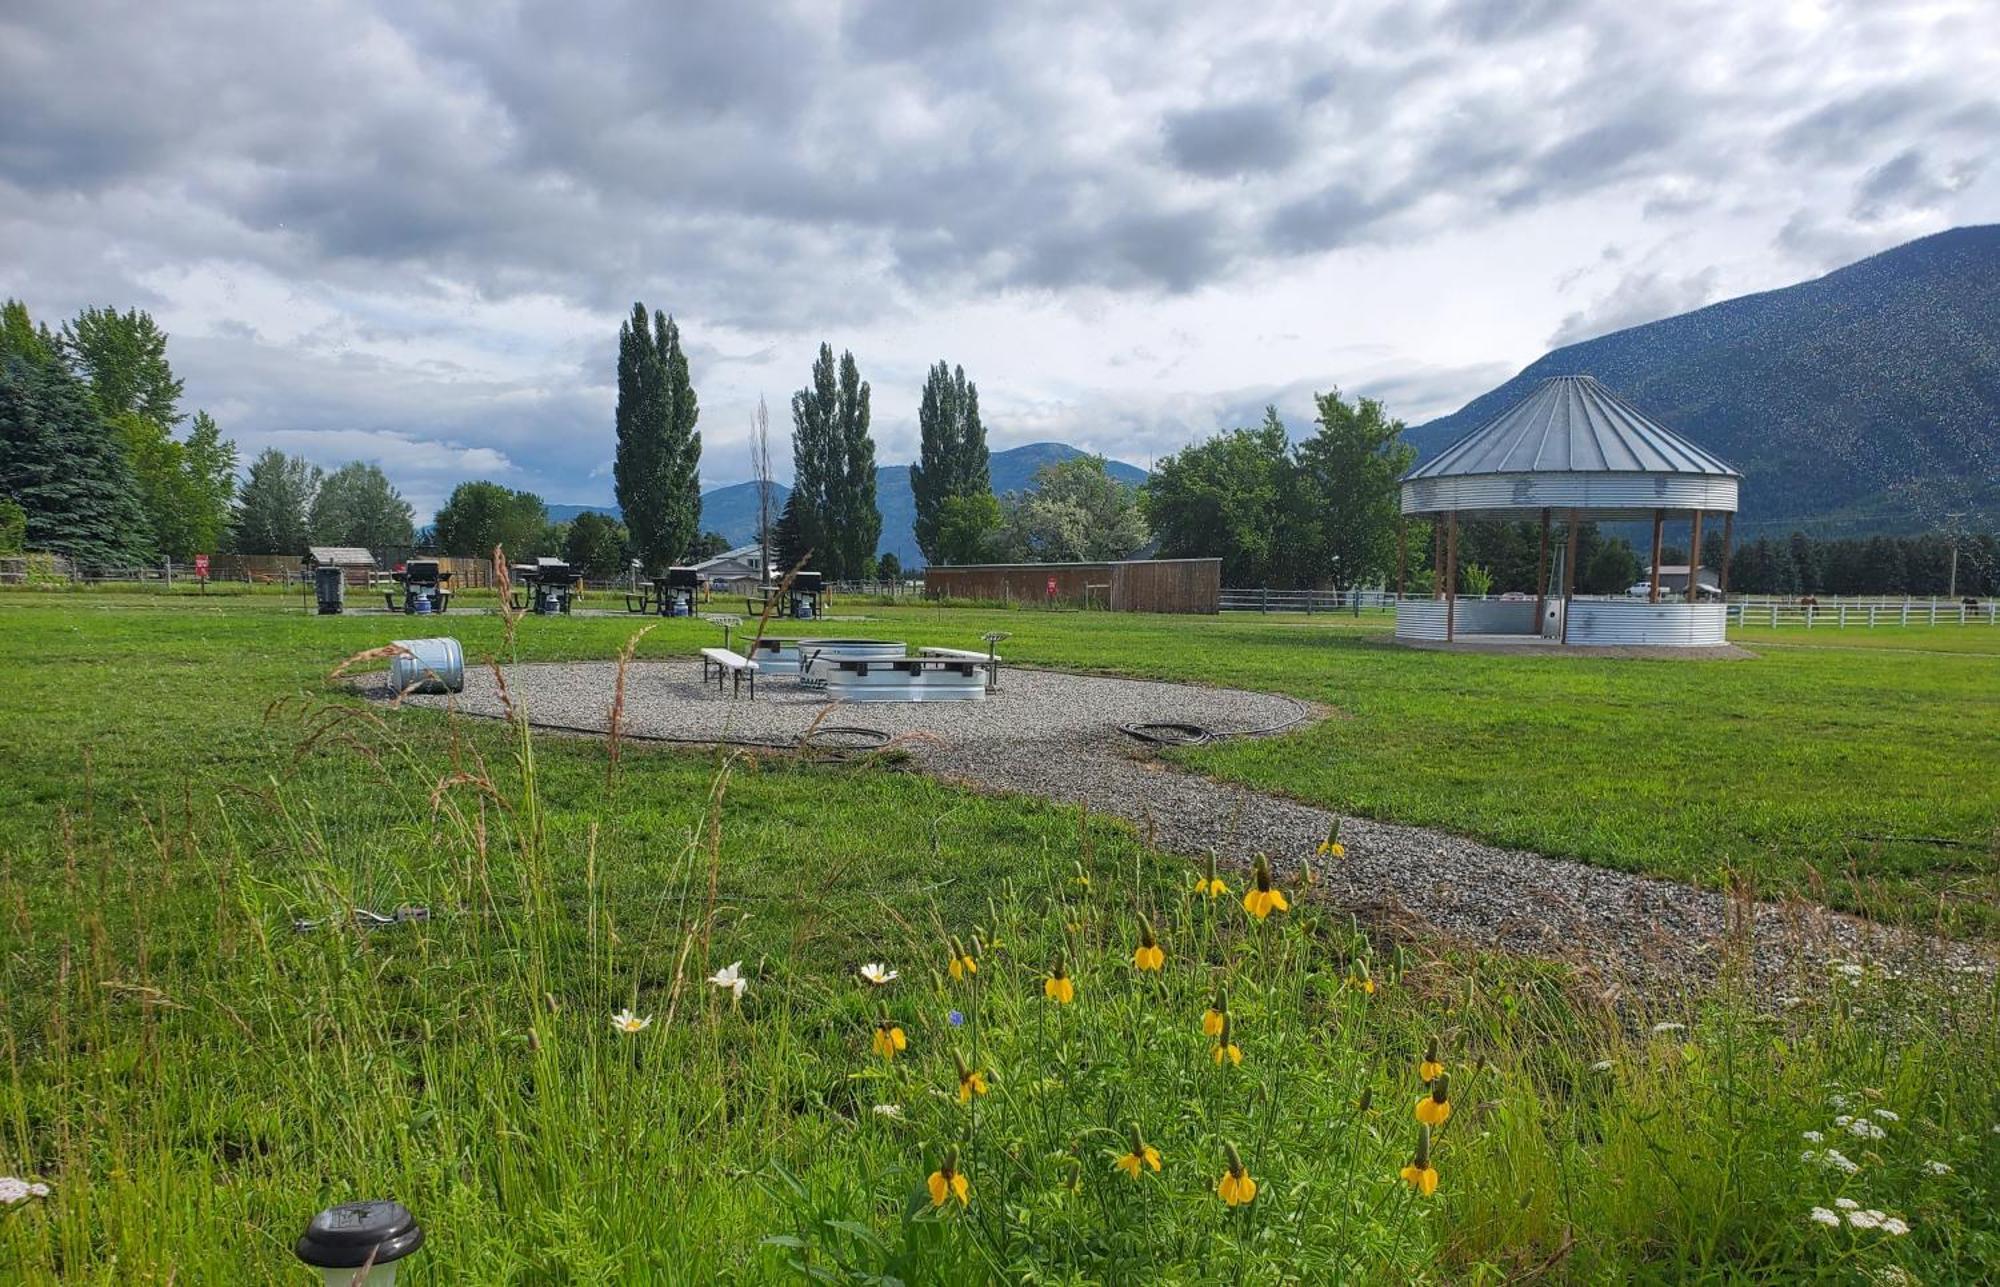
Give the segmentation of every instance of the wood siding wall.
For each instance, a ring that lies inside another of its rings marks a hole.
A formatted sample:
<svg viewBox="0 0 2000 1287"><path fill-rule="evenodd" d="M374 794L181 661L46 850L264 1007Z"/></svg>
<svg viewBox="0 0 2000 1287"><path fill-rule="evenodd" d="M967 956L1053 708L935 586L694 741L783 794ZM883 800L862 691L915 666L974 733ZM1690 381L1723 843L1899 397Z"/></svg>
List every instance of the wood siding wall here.
<svg viewBox="0 0 2000 1287"><path fill-rule="evenodd" d="M926 597L1091 607L1128 612L1191 614L1213 614L1220 610L1220 559L1185 559L1083 564L1018 564L928 568L924 575Z"/></svg>

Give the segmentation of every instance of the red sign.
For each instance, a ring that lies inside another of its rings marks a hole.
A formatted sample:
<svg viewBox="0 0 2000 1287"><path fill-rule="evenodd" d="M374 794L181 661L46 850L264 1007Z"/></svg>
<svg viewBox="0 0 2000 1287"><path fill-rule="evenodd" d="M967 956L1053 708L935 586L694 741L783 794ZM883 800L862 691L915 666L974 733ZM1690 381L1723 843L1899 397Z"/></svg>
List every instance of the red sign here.
<svg viewBox="0 0 2000 1287"><path fill-rule="evenodd" d="M1053 596L1057 594L1057 579L1052 576L1047 579L1046 589L1048 596Z"/></svg>
<svg viewBox="0 0 2000 1287"><path fill-rule="evenodd" d="M208 554L196 554L193 559L195 574L198 579L204 580L208 578L210 562Z"/></svg>

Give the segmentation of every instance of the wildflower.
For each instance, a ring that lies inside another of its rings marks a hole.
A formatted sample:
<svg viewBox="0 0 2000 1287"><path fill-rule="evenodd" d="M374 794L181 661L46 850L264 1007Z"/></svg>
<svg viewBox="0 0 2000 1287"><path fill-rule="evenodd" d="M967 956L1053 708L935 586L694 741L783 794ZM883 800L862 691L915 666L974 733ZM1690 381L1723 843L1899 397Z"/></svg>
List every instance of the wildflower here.
<svg viewBox="0 0 2000 1287"><path fill-rule="evenodd" d="M1225 1142L1225 1149L1227 1168L1217 1185L1217 1193L1226 1204L1231 1207L1247 1204L1254 1200L1258 1187L1256 1181L1248 1173L1234 1144Z"/></svg>
<svg viewBox="0 0 2000 1287"><path fill-rule="evenodd" d="M1885 1213L1875 1209L1853 1210L1847 1213L1848 1223L1854 1228L1873 1229L1879 1228L1886 1217Z"/></svg>
<svg viewBox="0 0 2000 1287"><path fill-rule="evenodd" d="M1309 887L1317 884L1318 876L1310 860L1301 858L1299 866L1299 875L1300 883Z"/></svg>
<svg viewBox="0 0 2000 1287"><path fill-rule="evenodd" d="M989 1090L982 1071L970 1068L960 1053L954 1050L954 1057L957 1067L959 1081L958 1094L958 1102L962 1105L967 1103L976 1095L985 1095Z"/></svg>
<svg viewBox="0 0 2000 1287"><path fill-rule="evenodd" d="M708 980L715 988L731 991L735 1000L740 1002L747 988L747 981L741 973L742 961L738 961L712 975Z"/></svg>
<svg viewBox="0 0 2000 1287"><path fill-rule="evenodd" d="M1075 861L1073 865L1075 873L1073 879L1075 884L1087 892L1091 887L1091 878L1083 868L1080 861Z"/></svg>
<svg viewBox="0 0 2000 1287"><path fill-rule="evenodd" d="M1819 1224L1832 1228L1838 1228L1841 1224L1841 1217L1835 1212L1826 1208L1815 1206L1809 1213L1809 1219Z"/></svg>
<svg viewBox="0 0 2000 1287"><path fill-rule="evenodd" d="M1339 823L1337 819L1330 828L1327 836L1317 845L1316 856L1336 859L1344 858L1346 851L1339 839Z"/></svg>
<svg viewBox="0 0 2000 1287"><path fill-rule="evenodd" d="M628 1007L610 1016L610 1022L617 1031L627 1034L635 1034L646 1029L652 1021L651 1016L639 1017Z"/></svg>
<svg viewBox="0 0 2000 1287"><path fill-rule="evenodd" d="M1245 911L1260 921L1264 920L1273 911L1288 911L1289 905L1284 894L1273 887L1267 857L1260 852L1253 868L1253 884L1246 891L1242 901Z"/></svg>
<svg viewBox="0 0 2000 1287"><path fill-rule="evenodd" d="M1802 1133L1802 1139L1811 1143L1821 1143L1825 1140L1822 1132L1815 1130L1808 1130Z"/></svg>
<svg viewBox="0 0 2000 1287"><path fill-rule="evenodd" d="M1932 1175L1941 1177L1952 1174L1953 1169L1949 1164L1938 1160L1929 1160L1924 1163L1925 1169Z"/></svg>
<svg viewBox="0 0 2000 1287"><path fill-rule="evenodd" d="M1145 1141L1137 1123L1133 1122L1129 1126L1131 1149L1127 1154L1115 1159L1114 1165L1135 1180L1139 1178L1142 1166L1149 1166L1155 1173L1161 1170L1161 1156L1156 1148Z"/></svg>
<svg viewBox="0 0 2000 1287"><path fill-rule="evenodd" d="M1195 894L1213 899L1229 892L1227 886L1217 875L1215 854L1211 852L1207 859L1205 874L1197 879L1194 889Z"/></svg>
<svg viewBox="0 0 2000 1287"><path fill-rule="evenodd" d="M1419 1079L1426 1083L1433 1081L1443 1073L1444 1069L1438 1057L1438 1044L1436 1036L1429 1037L1425 1052L1419 1064Z"/></svg>
<svg viewBox="0 0 2000 1287"><path fill-rule="evenodd" d="M900 1105L893 1103L882 1103L872 1106L872 1112L877 1116L892 1120L901 1120L903 1116L903 1111Z"/></svg>
<svg viewBox="0 0 2000 1287"><path fill-rule="evenodd" d="M1231 1065L1240 1066L1243 1057L1239 1046L1232 1041L1232 1019L1225 1011L1222 1017L1221 1029L1217 1036L1217 1043L1212 1052L1212 1061L1220 1067L1226 1059Z"/></svg>
<svg viewBox="0 0 2000 1287"><path fill-rule="evenodd" d="M1419 1127L1417 1146L1412 1162L1401 1169L1400 1177L1423 1196L1430 1196L1435 1192L1438 1182L1438 1171L1430 1164L1431 1129L1428 1124Z"/></svg>
<svg viewBox="0 0 2000 1287"><path fill-rule="evenodd" d="M1897 1217L1884 1215L1879 1225L1883 1232L1899 1237L1907 1234L1911 1227L1903 1220Z"/></svg>
<svg viewBox="0 0 2000 1287"><path fill-rule="evenodd" d="M30 1198L44 1198L50 1195L49 1186L45 1183L29 1181L10 1176L0 1176L0 1206L11 1206L26 1202Z"/></svg>
<svg viewBox="0 0 2000 1287"><path fill-rule="evenodd" d="M1835 1206L1843 1211L1852 1211L1860 1209L1860 1204L1852 1198L1842 1197L1835 1199Z"/></svg>
<svg viewBox="0 0 2000 1287"><path fill-rule="evenodd" d="M1896 1123L1900 1121L1900 1116L1895 1111L1885 1108L1877 1108L1872 1110L1874 1116L1883 1121L1891 1123Z"/></svg>
<svg viewBox="0 0 2000 1287"><path fill-rule="evenodd" d="M1591 1065L1591 1071L1601 1073L1610 1072L1613 1067L1613 1061L1605 1059L1596 1062Z"/></svg>
<svg viewBox="0 0 2000 1287"><path fill-rule="evenodd" d="M1860 977L1864 972L1863 967L1857 963L1847 962L1836 962L1835 971L1844 977L1851 979Z"/></svg>
<svg viewBox="0 0 2000 1287"><path fill-rule="evenodd" d="M1448 1097L1449 1076L1441 1074L1431 1082L1430 1092L1416 1100L1415 1115L1418 1120L1428 1126L1439 1127L1449 1120L1453 1108Z"/></svg>
<svg viewBox="0 0 2000 1287"><path fill-rule="evenodd" d="M1837 1170L1850 1175L1858 1173L1860 1166L1835 1149L1830 1148L1820 1152L1809 1150L1801 1153L1801 1161L1810 1164L1817 1164L1831 1170Z"/></svg>
<svg viewBox="0 0 2000 1287"><path fill-rule="evenodd" d="M950 941L951 956L948 965L948 971L952 979L956 981L977 973L977 965L975 959L965 949L961 942L954 936Z"/></svg>
<svg viewBox="0 0 2000 1287"><path fill-rule="evenodd" d="M969 1185L967 1179L956 1170L957 1152L953 1149L947 1153L938 1170L933 1172L928 1179L928 1190L934 1207L942 1207L955 1196L962 1206L969 1204Z"/></svg>
<svg viewBox="0 0 2000 1287"><path fill-rule="evenodd" d="M947 1020L950 1025L955 1027L962 1026L965 1020L963 1013L955 1009L948 1011Z"/></svg>
<svg viewBox="0 0 2000 1287"><path fill-rule="evenodd" d="M884 1012L877 1020L872 1039L873 1051L886 1060L893 1061L895 1055L907 1048L907 1039L903 1030Z"/></svg>
<svg viewBox="0 0 2000 1287"><path fill-rule="evenodd" d="M1062 954L1058 953L1054 960L1050 975L1044 980L1044 995L1059 1004L1069 1004L1074 1001L1075 991L1073 982L1067 973L1065 960Z"/></svg>
<svg viewBox="0 0 2000 1287"><path fill-rule="evenodd" d="M1686 1031L1686 1025L1678 1022L1663 1022L1654 1024L1651 1030L1654 1036L1682 1033Z"/></svg>
<svg viewBox="0 0 2000 1287"><path fill-rule="evenodd" d="M1851 1103L1849 1096L1837 1092L1829 1096L1828 1105L1836 1111L1841 1111L1847 1109Z"/></svg>
<svg viewBox="0 0 2000 1287"><path fill-rule="evenodd" d="M1148 918L1141 914L1140 919L1140 943L1134 952L1134 965L1138 970L1159 972L1163 967L1164 959L1164 951L1157 943L1154 931Z"/></svg>
<svg viewBox="0 0 2000 1287"><path fill-rule="evenodd" d="M1356 972L1347 979L1347 985L1371 996L1376 992L1376 986L1366 960L1362 959L1355 962Z"/></svg>
<svg viewBox="0 0 2000 1287"><path fill-rule="evenodd" d="M1226 987L1219 987L1210 1008L1205 1011L1202 1020L1202 1028L1204 1035L1219 1036L1224 1032L1228 1011L1228 996Z"/></svg>
<svg viewBox="0 0 2000 1287"><path fill-rule="evenodd" d="M883 987L899 978L899 971L888 968L884 963L870 962L860 966L859 974L869 984L876 987Z"/></svg>
<svg viewBox="0 0 2000 1287"><path fill-rule="evenodd" d="M1885 1138L1887 1133L1883 1128L1867 1118L1854 1118L1845 1123L1845 1127L1849 1133L1860 1139L1869 1140L1879 1140Z"/></svg>

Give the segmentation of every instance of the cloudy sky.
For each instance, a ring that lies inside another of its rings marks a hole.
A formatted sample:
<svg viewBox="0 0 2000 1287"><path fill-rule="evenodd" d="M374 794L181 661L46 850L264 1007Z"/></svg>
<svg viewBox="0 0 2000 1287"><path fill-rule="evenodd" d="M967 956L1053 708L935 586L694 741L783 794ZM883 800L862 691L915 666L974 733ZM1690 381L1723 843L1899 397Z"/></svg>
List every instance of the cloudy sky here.
<svg viewBox="0 0 2000 1287"><path fill-rule="evenodd" d="M272 444L327 464L378 460L424 514L461 478L484 475L569 503L609 500L615 328L635 298L678 314L695 369L710 485L748 476L747 426L760 393L781 436L820 339L853 350L871 382L880 459L909 460L924 367L949 358L976 379L995 446L1058 439L1141 464L1274 402L1304 422L1312 391L1337 386L1382 397L1412 424L1454 409L1555 345L1812 275L1923 233L2000 218L2000 46L1992 0L1415 0L1231 5L1118 0L807 0L798 4L308 0L272 5L13 0L0 7L0 288L52 322L89 303L146 307L167 327L191 405L208 407L248 453Z"/></svg>

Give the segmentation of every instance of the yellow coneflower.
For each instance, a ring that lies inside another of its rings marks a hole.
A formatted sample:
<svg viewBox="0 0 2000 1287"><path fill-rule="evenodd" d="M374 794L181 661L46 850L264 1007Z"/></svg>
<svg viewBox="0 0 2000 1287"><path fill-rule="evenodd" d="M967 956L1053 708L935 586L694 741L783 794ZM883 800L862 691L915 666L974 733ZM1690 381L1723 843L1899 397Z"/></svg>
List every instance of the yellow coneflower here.
<svg viewBox="0 0 2000 1287"><path fill-rule="evenodd" d="M1284 894L1272 886L1271 875L1266 856L1260 853L1257 857L1253 870L1253 883L1246 891L1242 901L1244 910L1261 922L1273 911L1288 911L1289 905Z"/></svg>
<svg viewBox="0 0 2000 1287"><path fill-rule="evenodd" d="M1137 1123L1133 1122L1129 1126L1131 1150L1125 1155L1115 1159L1114 1165L1136 1180L1140 1175L1142 1166L1149 1166L1155 1173L1162 1169L1161 1156L1156 1148L1145 1141Z"/></svg>
<svg viewBox="0 0 2000 1287"><path fill-rule="evenodd" d="M969 1204L969 1184L965 1176L956 1170L957 1152L953 1149L947 1153L938 1170L933 1172L928 1179L928 1189L934 1207L942 1207L955 1196L962 1206Z"/></svg>
<svg viewBox="0 0 2000 1287"><path fill-rule="evenodd" d="M1139 918L1140 924L1140 942L1134 953L1134 966L1141 971L1160 971L1163 967L1164 951L1157 943L1154 931L1149 919L1142 914Z"/></svg>
<svg viewBox="0 0 2000 1287"><path fill-rule="evenodd" d="M949 947L951 954L948 966L949 975L955 981L977 973L977 962L954 935L950 940Z"/></svg>
<svg viewBox="0 0 2000 1287"><path fill-rule="evenodd" d="M1431 1131L1429 1125L1422 1125L1419 1130L1418 1141L1412 1163L1403 1167L1399 1176L1422 1195L1429 1196L1435 1192L1439 1178L1438 1173L1430 1162Z"/></svg>
<svg viewBox="0 0 2000 1287"><path fill-rule="evenodd" d="M1319 856L1337 859L1344 858L1346 852L1339 838L1339 823L1337 819L1330 828L1327 837L1321 841L1317 847L1316 852Z"/></svg>
<svg viewBox="0 0 2000 1287"><path fill-rule="evenodd" d="M989 1090L982 1071L970 1068L961 1054L955 1049L953 1053L957 1068L959 1081L958 1100L959 1104L966 1104L976 1095L985 1095Z"/></svg>
<svg viewBox="0 0 2000 1287"><path fill-rule="evenodd" d="M1235 1146L1231 1143L1224 1142L1227 1167L1217 1186L1217 1193L1228 1206L1233 1207L1247 1204L1254 1200L1258 1187L1256 1182L1248 1173Z"/></svg>
<svg viewBox="0 0 2000 1287"><path fill-rule="evenodd" d="M1218 987L1215 997L1209 1009L1204 1012L1202 1023L1203 1033L1208 1036L1219 1036L1223 1033L1228 1012L1228 995L1226 987Z"/></svg>
<svg viewBox="0 0 2000 1287"><path fill-rule="evenodd" d="M1448 1076L1441 1073L1431 1084L1430 1092L1416 1100L1414 1112L1418 1121L1432 1127L1442 1126L1451 1116L1452 1108L1448 1095Z"/></svg>
<svg viewBox="0 0 2000 1287"><path fill-rule="evenodd" d="M1051 972L1044 982L1044 992L1046 997L1060 1004L1069 1004L1074 1001L1075 993L1074 984L1067 972L1065 960L1062 954L1058 953L1054 960Z"/></svg>
<svg viewBox="0 0 2000 1287"><path fill-rule="evenodd" d="M1212 899L1228 893L1227 885L1218 877L1215 856L1212 851L1208 856L1204 875L1198 878L1194 888L1196 895Z"/></svg>
<svg viewBox="0 0 2000 1287"><path fill-rule="evenodd" d="M1240 1047L1232 1041L1232 1018L1224 1011L1220 1029L1217 1034L1217 1044L1212 1051L1212 1060L1219 1066L1227 1059L1232 1065L1241 1065L1243 1057Z"/></svg>
<svg viewBox="0 0 2000 1287"><path fill-rule="evenodd" d="M873 1033L872 1044L874 1052L887 1060L893 1060L896 1054L906 1049L908 1040L902 1028L894 1023L885 1012L878 1020Z"/></svg>
<svg viewBox="0 0 2000 1287"><path fill-rule="evenodd" d="M1436 1036L1429 1037L1425 1052L1419 1065L1419 1077L1421 1081L1428 1083L1433 1081L1443 1074L1444 1068L1439 1059L1438 1042Z"/></svg>

